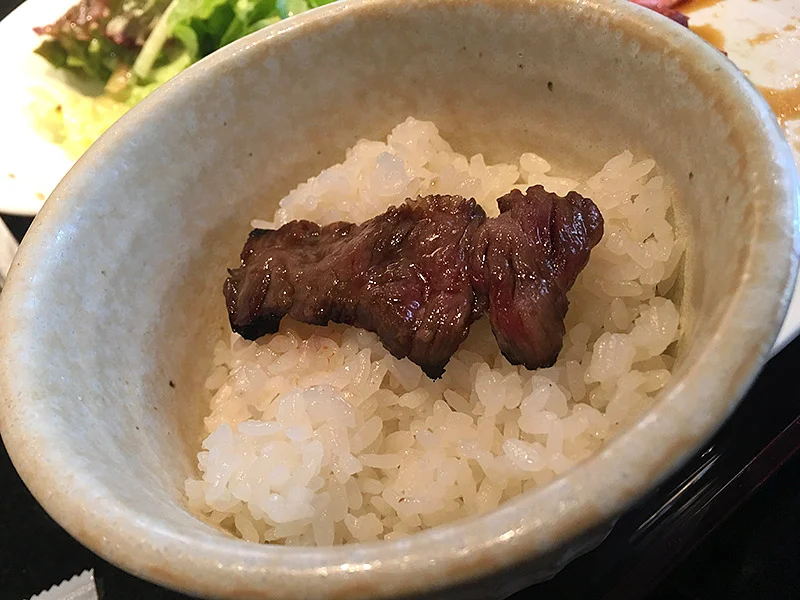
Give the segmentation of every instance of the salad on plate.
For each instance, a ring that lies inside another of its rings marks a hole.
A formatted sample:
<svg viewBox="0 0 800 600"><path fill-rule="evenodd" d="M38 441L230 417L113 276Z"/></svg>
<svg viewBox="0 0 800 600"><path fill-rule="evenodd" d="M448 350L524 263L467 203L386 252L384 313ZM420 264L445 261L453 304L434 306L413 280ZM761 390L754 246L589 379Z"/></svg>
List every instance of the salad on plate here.
<svg viewBox="0 0 800 600"><path fill-rule="evenodd" d="M76 159L118 118L157 87L195 62L229 43L278 21L333 1L329 0L80 0L54 21L32 27L42 41L34 51L56 69L69 74L69 84L77 91L66 99L53 95L45 88L38 89L29 114L35 130L50 141L62 147L70 158ZM687 0L630 0L685 25L689 19L675 8Z"/></svg>
<svg viewBox="0 0 800 600"><path fill-rule="evenodd" d="M57 69L68 72L77 92L66 103L63 98L47 98L47 90L39 90L40 100L32 104L32 121L38 132L63 147L72 158L77 158L118 118L160 85L200 59L229 43L280 20L334 0L81 0L54 22L35 27L33 31L43 39L35 51Z"/></svg>

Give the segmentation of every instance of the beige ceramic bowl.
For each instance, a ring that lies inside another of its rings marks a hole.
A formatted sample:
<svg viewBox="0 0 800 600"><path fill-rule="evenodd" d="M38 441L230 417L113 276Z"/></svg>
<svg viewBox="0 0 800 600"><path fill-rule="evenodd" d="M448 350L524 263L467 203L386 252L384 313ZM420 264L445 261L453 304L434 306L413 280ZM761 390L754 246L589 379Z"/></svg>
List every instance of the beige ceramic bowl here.
<svg viewBox="0 0 800 600"><path fill-rule="evenodd" d="M495 597L547 575L601 539L615 516L677 466L719 427L735 406L764 361L784 315L797 265L796 204L798 189L792 157L767 106L724 56L670 21L625 2L546 0L345 0L262 31L213 55L152 95L91 148L49 199L23 244L0 300L0 421L4 443L25 482L47 511L77 539L105 558L142 577L195 594L235 598L371 598L435 590L486 576L481 587L473 582L458 597ZM674 378L653 410L599 453L545 488L523 495L491 513L396 541L326 549L303 549L249 544L227 536L196 519L185 507L182 482L194 471L206 404L200 391L215 339L227 328L221 290L226 267L234 265L251 217L268 213L278 198L321 168L342 160L344 150L360 137L380 138L408 115L434 120L457 149L499 160L533 149L563 168L587 174L625 147L654 157L681 195L682 228L691 241L685 280L684 326ZM523 561L527 564L492 580L491 575Z"/></svg>

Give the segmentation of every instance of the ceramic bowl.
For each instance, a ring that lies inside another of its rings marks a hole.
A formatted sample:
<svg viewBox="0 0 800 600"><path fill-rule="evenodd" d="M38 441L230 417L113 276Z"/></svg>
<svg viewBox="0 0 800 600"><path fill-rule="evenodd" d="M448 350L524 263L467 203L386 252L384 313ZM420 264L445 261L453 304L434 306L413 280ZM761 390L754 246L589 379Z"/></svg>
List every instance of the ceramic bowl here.
<svg viewBox="0 0 800 600"><path fill-rule="evenodd" d="M225 598L374 598L426 592L440 596L495 598L552 574L568 560L600 541L617 515L678 466L715 431L735 407L766 358L787 307L797 266L797 177L790 151L767 105L724 56L676 24L625 1L524 0L344 0L268 28L219 51L158 90L104 135L59 185L28 233L0 298L0 424L5 445L24 482L52 517L89 549L136 575L192 594ZM248 544L206 525L187 509L182 484L195 470L207 402L201 390L215 341L228 326L220 289L226 267L234 265L252 216L269 214L278 198L316 172L343 159L344 150L359 138L380 139L408 115L434 121L457 150L500 161L532 149L566 171L588 173L625 148L652 157L680 197L679 223L689 243L683 288L683 334L672 379L653 409L596 454L547 486L509 501L493 512L395 541L319 549Z"/></svg>

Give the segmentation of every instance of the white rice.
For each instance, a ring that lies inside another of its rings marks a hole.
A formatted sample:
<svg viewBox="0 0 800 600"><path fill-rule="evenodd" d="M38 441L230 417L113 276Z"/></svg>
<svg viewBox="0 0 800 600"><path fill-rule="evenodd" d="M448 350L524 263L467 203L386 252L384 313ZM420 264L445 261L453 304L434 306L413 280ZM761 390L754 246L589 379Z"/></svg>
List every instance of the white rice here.
<svg viewBox="0 0 800 600"><path fill-rule="evenodd" d="M656 165L653 160L634 161L629 151L612 158L599 173L582 182L550 176L548 162L532 153L521 154L518 164L486 165L481 154L468 158L452 151L432 123L408 119L393 130L386 142L360 140L343 161L301 185L282 200L272 223L255 222L267 228L301 217L323 223L339 220L362 221L419 194L444 193L476 198L491 216L498 213L495 199L512 189L539 183L560 195L574 189L594 200L605 217L605 235L572 290L563 349L554 367L532 371L510 365L501 355L485 318L474 325L468 338L449 363L442 379L432 382L411 361L392 358L373 334L346 326L312 327L284 320L280 333L251 343L235 335L218 343L206 387L213 396L205 423L208 433L198 457L200 478L185 481L191 509L248 541L320 546L399 537L489 509L522 492L548 483L593 453L651 406L657 393L669 380L673 359L664 352L679 336L679 310L667 297L683 250L669 221L671 199L660 176L647 177Z"/></svg>

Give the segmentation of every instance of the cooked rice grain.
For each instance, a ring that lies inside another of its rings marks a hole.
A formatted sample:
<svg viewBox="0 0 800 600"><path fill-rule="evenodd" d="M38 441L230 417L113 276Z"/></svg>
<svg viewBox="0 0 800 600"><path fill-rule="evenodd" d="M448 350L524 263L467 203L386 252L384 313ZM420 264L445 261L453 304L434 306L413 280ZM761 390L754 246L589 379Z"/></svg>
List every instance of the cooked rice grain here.
<svg viewBox="0 0 800 600"><path fill-rule="evenodd" d="M593 199L605 217L605 234L571 292L564 346L554 367L532 371L510 365L500 353L486 320L477 322L439 381L430 381L413 362L392 358L374 334L346 326L311 327L284 319L279 333L251 343L235 335L218 343L206 387L213 396L205 423L208 433L198 457L199 477L186 480L187 499L194 510L248 541L320 546L400 537L472 514L487 512L518 493L550 482L598 450L611 436L640 417L669 380L672 358L664 352L678 338L679 310L667 296L684 249L670 222L671 199L660 176L649 176L656 164L650 159L635 161L629 151L612 158L601 171L583 182L550 175L550 164L532 153L521 154L518 164L487 165L481 154L468 158L453 151L433 124L410 118L393 130L386 142L360 140L343 161L301 185L282 200L272 222L255 221L253 226L272 227L300 218L326 223L338 220L363 221L415 195L442 193L476 198L491 216L498 214L495 199L512 189L539 183L562 195L573 189Z"/></svg>

